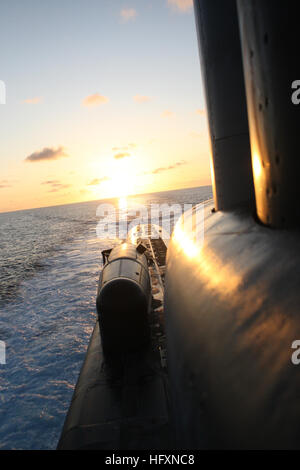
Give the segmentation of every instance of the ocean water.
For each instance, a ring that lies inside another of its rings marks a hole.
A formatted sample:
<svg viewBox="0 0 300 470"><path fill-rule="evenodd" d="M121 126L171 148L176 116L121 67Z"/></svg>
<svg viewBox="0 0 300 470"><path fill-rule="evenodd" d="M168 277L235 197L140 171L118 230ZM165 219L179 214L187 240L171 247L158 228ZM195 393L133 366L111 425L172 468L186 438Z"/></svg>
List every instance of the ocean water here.
<svg viewBox="0 0 300 470"><path fill-rule="evenodd" d="M119 211L127 210L119 200L105 200L0 214L0 341L4 341L6 346L6 364L0 364L0 449L55 449L85 355L96 318L95 301L98 279L102 264L101 250L114 246L119 240L107 240L98 238L96 228L99 221L96 211L101 202L110 203ZM148 208L151 203L162 204L195 204L212 197L211 186L129 197L127 201L128 207L132 203L145 204Z"/></svg>

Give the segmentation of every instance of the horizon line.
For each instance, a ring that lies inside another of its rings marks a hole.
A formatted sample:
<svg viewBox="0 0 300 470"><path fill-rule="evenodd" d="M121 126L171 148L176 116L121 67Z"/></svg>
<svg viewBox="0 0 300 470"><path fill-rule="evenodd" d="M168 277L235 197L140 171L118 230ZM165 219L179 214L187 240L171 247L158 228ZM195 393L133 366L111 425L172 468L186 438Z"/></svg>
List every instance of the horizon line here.
<svg viewBox="0 0 300 470"><path fill-rule="evenodd" d="M18 212L22 212L46 208L59 207L70 205L87 203L92 202L108 200L117 199L121 199L119 198L124 197L128 198L131 197L140 196L165 192L179 191L185 189L194 189L204 187L212 187L212 184L206 184L208 185L203 185L187 187L183 187L174 189L158 191L149 192L145 193L141 193L131 194L127 196L103 197L105 198L98 199L94 199L76 202L67 203L63 204L58 204L43 206L33 207L25 209L18 209L6 211L0 211L0 215L2 214L6 214Z"/></svg>

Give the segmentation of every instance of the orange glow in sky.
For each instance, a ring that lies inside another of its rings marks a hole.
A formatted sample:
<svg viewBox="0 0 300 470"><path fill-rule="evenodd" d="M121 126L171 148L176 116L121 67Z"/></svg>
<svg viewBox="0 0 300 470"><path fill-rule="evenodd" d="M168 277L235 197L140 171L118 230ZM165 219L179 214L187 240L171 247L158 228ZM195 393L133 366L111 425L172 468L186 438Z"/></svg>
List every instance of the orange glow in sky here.
<svg viewBox="0 0 300 470"><path fill-rule="evenodd" d="M211 183L209 163L209 146L195 27L191 1L177 2L162 0L150 2L130 1L126 8L121 0L110 2L89 1L89 9L84 0L76 0L71 11L66 0L51 2L34 2L35 7L20 1L17 8L7 1L1 10L0 27L0 42L10 46L2 55L0 80L5 82L7 96L5 105L0 105L1 122L0 181L0 212L116 197L123 198L129 195L206 185ZM55 35L45 34L46 30L56 31ZM18 40L13 32L18 31Z"/></svg>

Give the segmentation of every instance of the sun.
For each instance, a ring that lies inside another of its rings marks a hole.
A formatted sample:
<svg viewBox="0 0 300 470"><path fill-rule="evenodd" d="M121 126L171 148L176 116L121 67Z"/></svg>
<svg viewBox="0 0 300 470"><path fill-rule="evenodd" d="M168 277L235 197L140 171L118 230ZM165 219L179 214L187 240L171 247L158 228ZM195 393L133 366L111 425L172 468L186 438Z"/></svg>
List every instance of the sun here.
<svg viewBox="0 0 300 470"><path fill-rule="evenodd" d="M125 198L135 193L136 186L137 180L136 169L134 163L134 159L131 155L131 157L126 157L122 159L115 159L111 161L108 171L108 179L103 186L103 188L109 197L121 198Z"/></svg>
<svg viewBox="0 0 300 470"><path fill-rule="evenodd" d="M135 183L134 181L135 177L128 172L121 171L119 168L111 177L111 180L107 181L107 185L112 196L119 198L126 197L134 193L134 189Z"/></svg>
<svg viewBox="0 0 300 470"><path fill-rule="evenodd" d="M113 159L109 158L104 162L94 161L93 175L98 174L105 175L100 184L95 187L93 191L97 196L107 198L125 198L136 193L139 181L134 156L126 157L120 159Z"/></svg>
<svg viewBox="0 0 300 470"><path fill-rule="evenodd" d="M115 197L122 198L129 196L135 193L137 176L136 177L135 159L133 155L132 156L124 158L120 160L113 160L113 170L111 175L110 186L111 190Z"/></svg>

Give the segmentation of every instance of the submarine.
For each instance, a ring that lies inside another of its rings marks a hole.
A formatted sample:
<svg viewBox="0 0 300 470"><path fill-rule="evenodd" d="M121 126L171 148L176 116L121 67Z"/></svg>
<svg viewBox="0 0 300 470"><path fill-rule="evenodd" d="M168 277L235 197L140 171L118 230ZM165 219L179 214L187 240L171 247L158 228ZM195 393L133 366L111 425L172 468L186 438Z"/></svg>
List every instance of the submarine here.
<svg viewBox="0 0 300 470"><path fill-rule="evenodd" d="M300 449L300 368L293 358L295 340L300 340L300 184L300 111L292 97L295 83L300 77L297 43L297 22L299 6L295 0L193 0L211 148L213 199L204 203L204 220L202 225L185 224L179 219L169 243L152 234L152 227L138 227L137 236L104 253L104 266L100 275L97 301L98 318L58 444L61 449ZM184 215L186 220L194 218L192 210Z"/></svg>
<svg viewBox="0 0 300 470"><path fill-rule="evenodd" d="M80 373L58 445L58 449L164 449L173 447L174 437L173 425L171 419L171 407L166 358L166 340L163 311L163 306L167 241L162 240L160 228L150 224L136 226L131 229L126 240L113 248L102 251L103 268L100 274L96 303L98 316L83 365Z"/></svg>

